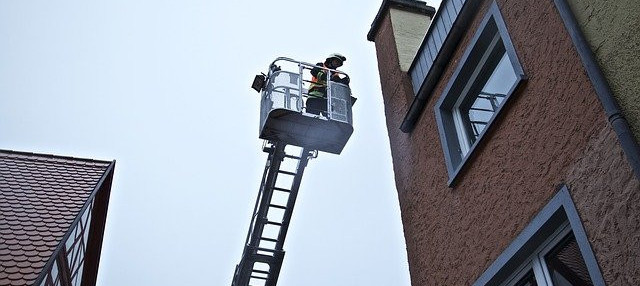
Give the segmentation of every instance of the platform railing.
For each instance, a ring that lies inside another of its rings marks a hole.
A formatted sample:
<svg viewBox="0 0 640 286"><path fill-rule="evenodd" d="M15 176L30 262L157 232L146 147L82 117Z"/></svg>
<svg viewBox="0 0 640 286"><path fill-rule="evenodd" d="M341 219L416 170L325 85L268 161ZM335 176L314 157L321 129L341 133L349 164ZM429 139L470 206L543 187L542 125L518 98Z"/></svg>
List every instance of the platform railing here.
<svg viewBox="0 0 640 286"><path fill-rule="evenodd" d="M309 86L313 83L311 79L311 69L318 68L325 70L329 74L338 74L344 76L348 75L341 71L320 66L283 57L279 57L271 63L267 77L267 81L262 93L261 112L261 127L270 111L279 108L299 112L308 116L319 116L308 111L305 103L309 97ZM326 119L344 122L352 125L351 102L351 91L348 85L328 80L326 84L327 110Z"/></svg>

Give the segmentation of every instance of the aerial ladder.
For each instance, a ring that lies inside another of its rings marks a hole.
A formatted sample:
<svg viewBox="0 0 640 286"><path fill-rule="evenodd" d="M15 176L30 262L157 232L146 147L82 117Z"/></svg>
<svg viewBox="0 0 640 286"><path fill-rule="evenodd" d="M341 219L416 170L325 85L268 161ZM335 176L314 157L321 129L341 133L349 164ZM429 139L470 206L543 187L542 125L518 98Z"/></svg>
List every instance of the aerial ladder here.
<svg viewBox="0 0 640 286"><path fill-rule="evenodd" d="M326 113L309 110L305 103L309 96L308 88L311 83L310 69L323 68L328 72L348 76L342 72L287 58L279 57L269 65L268 74L257 75L254 81L252 87L261 94L260 132L258 137L265 140L262 150L268 154L263 175L245 243L242 257L235 269L232 286L275 286L281 269L285 253L283 247L304 171L309 159L317 157L319 151L335 154L340 154L353 131L351 107L355 101L347 84L327 80L326 86L327 106Z"/></svg>

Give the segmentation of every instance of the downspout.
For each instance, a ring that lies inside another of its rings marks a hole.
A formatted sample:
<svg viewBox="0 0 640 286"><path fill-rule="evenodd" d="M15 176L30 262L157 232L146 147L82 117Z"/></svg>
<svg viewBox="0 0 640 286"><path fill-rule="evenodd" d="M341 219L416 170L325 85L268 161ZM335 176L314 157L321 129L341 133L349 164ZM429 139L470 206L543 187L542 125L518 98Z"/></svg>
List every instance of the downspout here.
<svg viewBox="0 0 640 286"><path fill-rule="evenodd" d="M597 96L603 107L610 123L616 133L625 154L634 171L636 178L640 180L640 148L629 126L629 124L612 94L611 90L595 59L592 51L576 21L575 17L566 0L554 0L556 6L582 61L588 75L594 86Z"/></svg>

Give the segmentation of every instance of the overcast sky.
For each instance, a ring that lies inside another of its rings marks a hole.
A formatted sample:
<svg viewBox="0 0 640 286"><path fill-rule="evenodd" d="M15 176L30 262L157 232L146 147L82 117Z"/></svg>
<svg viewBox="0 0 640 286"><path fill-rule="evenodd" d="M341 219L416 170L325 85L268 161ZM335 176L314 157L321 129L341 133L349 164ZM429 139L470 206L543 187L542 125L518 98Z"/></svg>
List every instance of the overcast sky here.
<svg viewBox="0 0 640 286"><path fill-rule="evenodd" d="M335 51L348 57L343 70L350 75L353 95L359 99L354 108L354 133L341 156L324 153L310 162L305 173L284 248L286 253L278 285L409 285L408 266L383 110L374 44L365 38L382 1L283 1L206 1L190 0L34 1L0 1L0 148L6 149L117 161L97 285L230 285L235 265L239 262L266 158L258 135L259 95L249 88L254 75L265 71L274 57L283 56L316 63Z"/></svg>

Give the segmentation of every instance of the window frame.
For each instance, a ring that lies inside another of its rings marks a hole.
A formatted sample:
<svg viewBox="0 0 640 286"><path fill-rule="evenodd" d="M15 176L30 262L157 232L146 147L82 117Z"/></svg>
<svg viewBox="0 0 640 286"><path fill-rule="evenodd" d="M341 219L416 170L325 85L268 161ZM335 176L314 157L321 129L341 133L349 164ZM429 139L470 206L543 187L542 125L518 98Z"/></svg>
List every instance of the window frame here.
<svg viewBox="0 0 640 286"><path fill-rule="evenodd" d="M474 286L501 285L507 281L512 281L517 275L513 273L523 274L525 265L531 262L532 255L545 255L562 240L570 230L573 234L588 271L591 280L595 286L601 286L605 285L600 269L581 222L566 185L562 185L559 191L551 200L533 219L512 242L480 276L472 285ZM555 240L554 244L549 244Z"/></svg>
<svg viewBox="0 0 640 286"><path fill-rule="evenodd" d="M494 0L465 51L434 108L446 165L449 176L447 185L452 187L456 178L486 134L491 128L494 122L508 102L511 97L526 78L525 74L519 61L497 4ZM485 127L472 144L461 144L458 133L467 132L459 129L460 124L457 113L459 104L468 97L468 92L463 92L463 88L460 84L462 80L463 86L473 86L477 82L477 77L470 78L469 70L474 71L485 66L486 62L476 63L478 54L482 56L487 50L488 46L483 48L488 37L492 38L499 34L516 77L515 83L511 86L502 103L495 111ZM495 23L495 34L490 28L490 23ZM471 78L473 82L467 80Z"/></svg>
<svg viewBox="0 0 640 286"><path fill-rule="evenodd" d="M534 278L536 279L537 285L553 285L546 263L545 258L554 248L564 241L564 240L569 234L573 232L568 221L565 221L560 227L527 258L525 263L511 276L501 283L500 286L509 286L514 285L520 281L530 271L534 273ZM544 280L545 284L541 284L539 280Z"/></svg>
<svg viewBox="0 0 640 286"><path fill-rule="evenodd" d="M524 278L531 272L533 275L534 281L535 279L537 284L534 266L532 261L528 261L527 263L523 265L514 273L513 273L511 277L504 282L499 285L500 286L510 285L514 285L519 282Z"/></svg>
<svg viewBox="0 0 640 286"><path fill-rule="evenodd" d="M61 241L59 247L59 251L54 257L52 266L46 269L44 278L39 285L42 286L56 285L65 286L78 286L82 284L83 280L90 235L90 230L93 218L95 202L95 197L90 197L85 204L76 217L75 222L70 226L67 238ZM55 280L60 280L57 284Z"/></svg>

